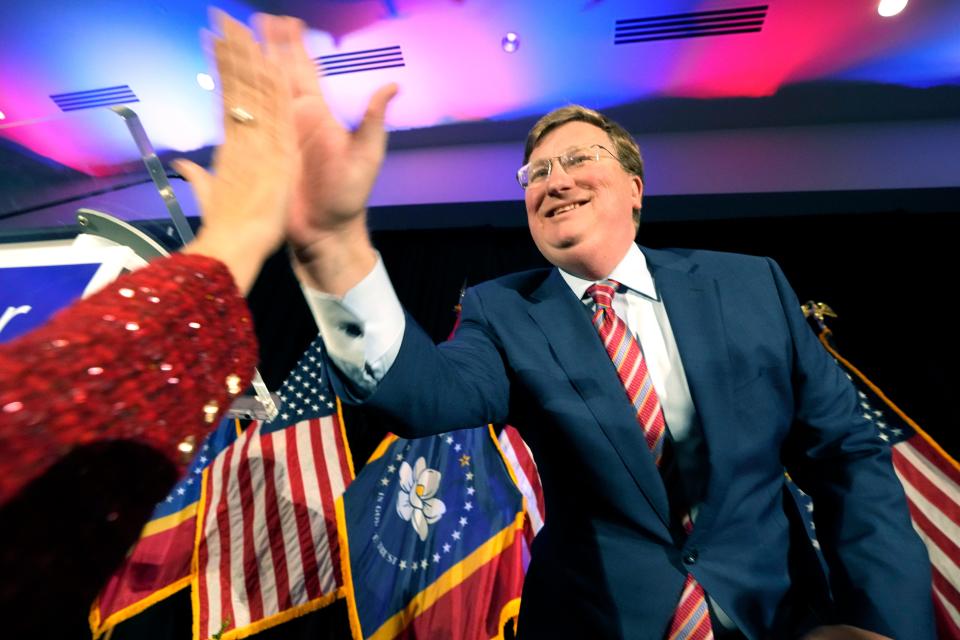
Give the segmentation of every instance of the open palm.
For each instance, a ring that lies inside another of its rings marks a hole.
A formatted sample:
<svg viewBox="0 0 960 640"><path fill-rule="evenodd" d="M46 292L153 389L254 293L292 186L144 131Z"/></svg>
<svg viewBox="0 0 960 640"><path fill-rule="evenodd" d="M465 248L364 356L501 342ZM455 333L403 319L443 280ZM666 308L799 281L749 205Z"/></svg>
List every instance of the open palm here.
<svg viewBox="0 0 960 640"><path fill-rule="evenodd" d="M303 46L303 23L295 18L261 15L257 20L265 45L280 61L291 83L295 127L300 155L286 236L295 250L305 248L353 224L361 223L367 200L385 155L386 137L383 121L387 105L397 91L396 85L391 84L380 88L372 97L360 125L353 132L346 129L333 115L320 90L315 66Z"/></svg>

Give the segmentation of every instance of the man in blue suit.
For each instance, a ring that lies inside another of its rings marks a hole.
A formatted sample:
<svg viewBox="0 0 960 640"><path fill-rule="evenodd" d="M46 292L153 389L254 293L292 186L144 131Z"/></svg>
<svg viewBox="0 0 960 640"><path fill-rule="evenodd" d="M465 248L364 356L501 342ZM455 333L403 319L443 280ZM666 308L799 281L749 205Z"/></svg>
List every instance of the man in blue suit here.
<svg viewBox="0 0 960 640"><path fill-rule="evenodd" d="M299 46L299 26L273 18L265 23L266 40L288 56L300 119L303 166L289 233L297 270L336 369L340 397L367 402L396 416L410 438L495 421L517 425L538 461L550 518L536 540L523 594L519 638L532 638L933 638L929 559L913 528L886 448L860 413L856 392L807 327L794 294L776 264L767 259L702 251L653 251L635 245L643 192L643 166L639 150L626 131L594 110L568 106L544 116L530 133L518 179L524 188L529 228L537 247L556 268L510 275L467 290L457 338L437 347L401 308L365 228L365 203L384 152L383 113L396 88L377 91L361 126L351 134L335 123L317 89L312 65ZM642 382L664 434L651 452L648 405L629 399L615 349L608 350L600 316L627 329L643 362ZM829 571L824 575L785 483L785 470L814 499L818 539ZM612 290L610 313L592 292L598 282Z"/></svg>

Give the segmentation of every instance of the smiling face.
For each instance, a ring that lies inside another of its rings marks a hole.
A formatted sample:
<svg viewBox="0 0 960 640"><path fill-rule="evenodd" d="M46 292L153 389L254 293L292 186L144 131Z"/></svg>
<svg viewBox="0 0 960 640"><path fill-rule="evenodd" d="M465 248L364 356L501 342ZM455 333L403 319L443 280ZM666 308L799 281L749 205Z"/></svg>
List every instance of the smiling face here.
<svg viewBox="0 0 960 640"><path fill-rule="evenodd" d="M642 179L625 171L616 158L607 153L601 152L599 161L589 163L568 175L555 159L550 174L546 179L529 185L524 195L531 235L540 252L553 264L575 275L592 280L605 278L626 254L636 235L633 210L641 207L643 187ZM573 148L597 144L611 150L616 148L607 133L598 127L582 121L574 121L558 126L542 137L530 155L531 163L561 155Z"/></svg>

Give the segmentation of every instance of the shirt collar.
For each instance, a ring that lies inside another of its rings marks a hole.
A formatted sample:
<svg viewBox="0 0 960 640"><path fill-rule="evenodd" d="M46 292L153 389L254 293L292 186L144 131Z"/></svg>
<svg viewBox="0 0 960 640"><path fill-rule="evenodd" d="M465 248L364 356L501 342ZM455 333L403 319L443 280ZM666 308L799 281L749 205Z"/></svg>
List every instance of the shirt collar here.
<svg viewBox="0 0 960 640"><path fill-rule="evenodd" d="M659 300L652 276L650 272L644 255L636 244L632 243L626 255L607 277L622 284L632 291L652 300ZM584 279L559 269L560 274L579 300L582 299L589 287L597 282Z"/></svg>

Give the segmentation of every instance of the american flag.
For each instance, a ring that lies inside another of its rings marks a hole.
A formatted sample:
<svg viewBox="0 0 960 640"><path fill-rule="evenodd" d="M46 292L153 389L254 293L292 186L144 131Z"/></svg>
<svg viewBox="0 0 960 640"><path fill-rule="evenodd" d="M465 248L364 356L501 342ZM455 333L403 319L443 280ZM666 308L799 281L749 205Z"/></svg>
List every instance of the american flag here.
<svg viewBox="0 0 960 640"><path fill-rule="evenodd" d="M927 547L933 575L933 593L936 622L940 639L960 639L960 465L943 450L854 366L840 356L829 343L827 331L820 336L821 341L846 371L858 389L862 414L874 423L881 439L890 444L894 468L904 488L914 527Z"/></svg>
<svg viewBox="0 0 960 640"><path fill-rule="evenodd" d="M316 339L282 387L280 413L271 423L254 422L204 471L195 596L195 637L206 638L219 634L223 640L249 635L299 614L320 608L340 596L342 584L334 503L354 477L336 399L322 371L322 341Z"/></svg>
<svg viewBox="0 0 960 640"><path fill-rule="evenodd" d="M543 491L537 467L532 454L528 446L514 427L507 425L502 429L498 438L498 443L505 460L509 465L518 488L524 497L527 520L525 531L528 545L533 539L543 526L545 517L545 508Z"/></svg>
<svg viewBox="0 0 960 640"><path fill-rule="evenodd" d="M232 418L222 420L215 431L210 433L199 448L185 475L171 490L167 497L157 505L139 540L123 563L106 584L92 607L90 621L93 637L97 638L152 605L189 586L193 580L193 561L195 550L198 505L200 498L203 471L218 455L233 443L239 434L238 421Z"/></svg>

